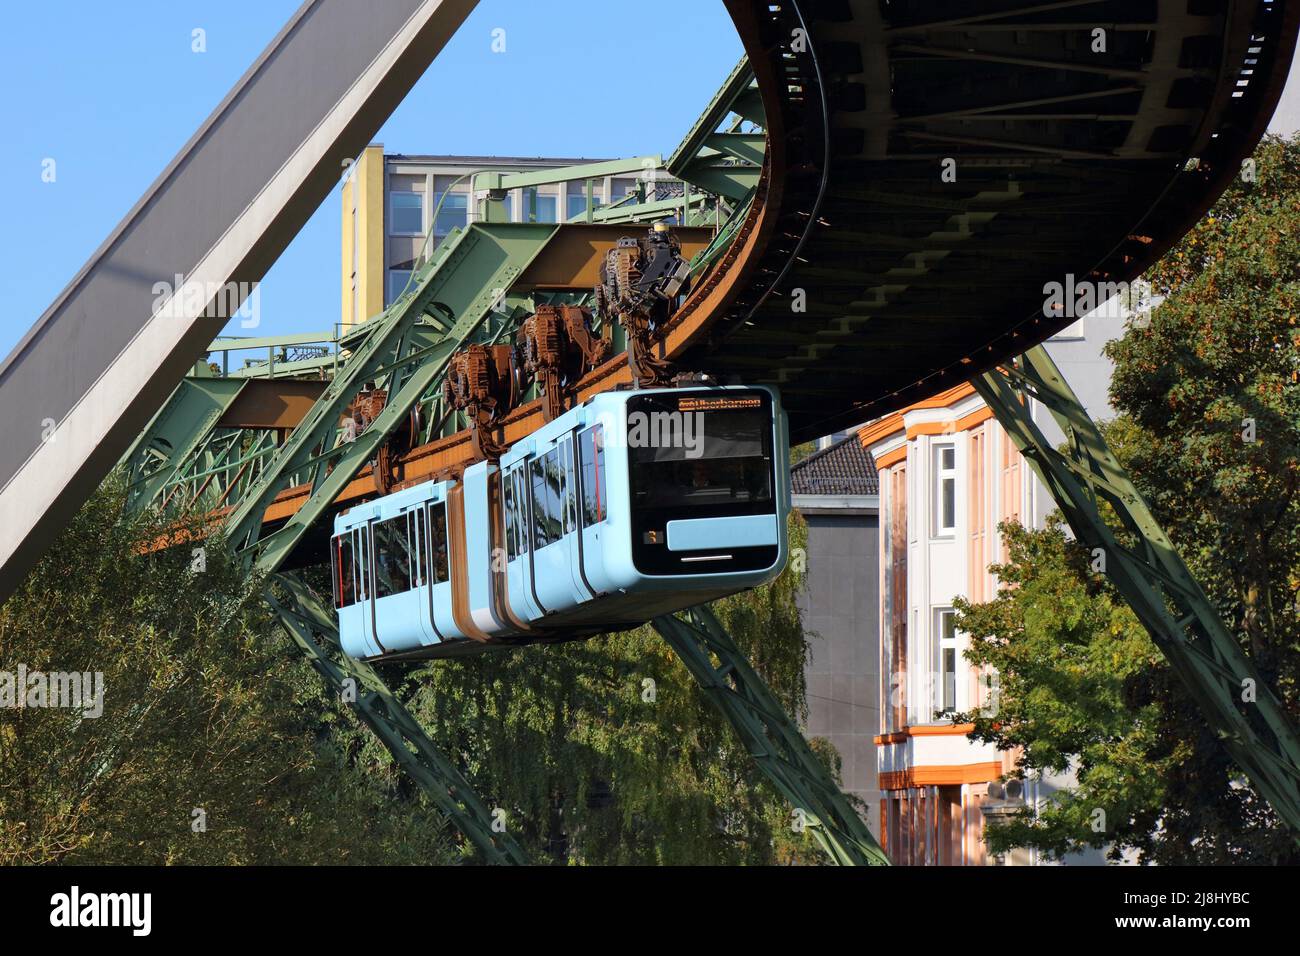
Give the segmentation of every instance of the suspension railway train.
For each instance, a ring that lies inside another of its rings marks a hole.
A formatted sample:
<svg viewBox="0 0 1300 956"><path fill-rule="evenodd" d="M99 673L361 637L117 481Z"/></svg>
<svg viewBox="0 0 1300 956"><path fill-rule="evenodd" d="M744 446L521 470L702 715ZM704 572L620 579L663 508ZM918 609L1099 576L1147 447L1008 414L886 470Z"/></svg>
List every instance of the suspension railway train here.
<svg viewBox="0 0 1300 956"><path fill-rule="evenodd" d="M460 480L426 482L352 508L336 517L330 550L342 649L356 658L415 659L474 653L496 646L578 638L639 625L654 617L766 583L781 573L787 558L786 520L790 505L787 423L776 390L766 387L704 386L607 392L593 397L517 443L497 462L480 462L467 468Z"/></svg>

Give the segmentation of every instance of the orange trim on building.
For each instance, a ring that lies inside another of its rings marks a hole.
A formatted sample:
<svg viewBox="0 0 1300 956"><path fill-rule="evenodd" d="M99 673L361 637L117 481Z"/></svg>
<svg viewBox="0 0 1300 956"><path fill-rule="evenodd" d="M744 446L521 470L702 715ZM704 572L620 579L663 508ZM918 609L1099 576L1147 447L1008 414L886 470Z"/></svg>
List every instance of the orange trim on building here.
<svg viewBox="0 0 1300 956"><path fill-rule="evenodd" d="M903 742L910 737L939 736L964 736L974 731L975 724L970 723L958 725L954 724L908 726L899 731L875 736L874 742L879 745L894 744Z"/></svg>
<svg viewBox="0 0 1300 956"><path fill-rule="evenodd" d="M875 458L875 463L878 472L905 460L907 456L907 446L904 445L892 451Z"/></svg>
<svg viewBox="0 0 1300 956"><path fill-rule="evenodd" d="M968 381L939 393L924 401L916 403L866 426L859 431L859 439L865 448L904 428L903 417L906 413L915 410L945 408L976 393L975 389Z"/></svg>
<svg viewBox="0 0 1300 956"><path fill-rule="evenodd" d="M878 776L879 789L883 791L901 790L922 786L948 786L980 783L998 779L1004 772L1001 761L964 765L940 765L918 766L899 771L882 772Z"/></svg>
<svg viewBox="0 0 1300 956"><path fill-rule="evenodd" d="M939 408L967 397L974 392L973 387L967 384L950 390L923 403L918 403L864 427L858 433L859 442L869 450L871 446L904 430L903 414L914 409ZM905 428L905 441L911 441L920 436L933 436L959 433L976 428L994 417L991 408L984 406L954 421L923 422ZM877 471L889 467L906 458L907 449L905 445L874 457Z"/></svg>
<svg viewBox="0 0 1300 956"><path fill-rule="evenodd" d="M901 411L889 415L860 429L858 433L859 440L863 447L869 449L871 445L896 433L905 430Z"/></svg>

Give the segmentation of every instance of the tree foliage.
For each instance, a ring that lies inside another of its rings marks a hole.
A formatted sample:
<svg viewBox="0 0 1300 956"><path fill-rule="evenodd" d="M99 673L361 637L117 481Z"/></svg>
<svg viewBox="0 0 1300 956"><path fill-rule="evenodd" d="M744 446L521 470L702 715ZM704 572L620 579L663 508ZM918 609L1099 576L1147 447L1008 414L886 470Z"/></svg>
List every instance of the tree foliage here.
<svg viewBox="0 0 1300 956"><path fill-rule="evenodd" d="M261 602L259 581L247 579L217 541L208 541L199 570L189 545L146 554L140 546L168 530L156 516L122 517L122 487L111 481L86 505L14 596L0 608L0 672L102 672L105 691L102 717L54 708L0 708L0 863L437 863L469 859L473 855L372 736L326 693ZM385 674L446 753L455 758L539 863L751 863L819 861L809 836L792 831L790 812L666 644L648 627L578 643L524 649L403 669L392 665ZM793 569L770 585L717 603L714 608L789 712L803 717L806 641L795 600L802 575ZM807 543L803 525L792 518L793 548Z"/></svg>
<svg viewBox="0 0 1300 956"><path fill-rule="evenodd" d="M1300 391L1295 380L1300 361L1300 141L1270 138L1254 155L1255 182L1241 179L1148 276L1163 302L1106 349L1115 366L1110 395L1120 416L1105 429L1108 440L1231 630L1300 724L1300 501ZM972 634L971 661L996 667L1002 676L998 717L975 715L976 735L1006 748L1024 747L1019 772L1077 770L1079 782L1034 818L1024 817L989 837L994 846L1034 846L1056 855L1087 845L1137 850L1145 861L1160 863L1300 862L1295 841L1232 763L1137 621L1057 526L1038 532L1006 528L1011 559L998 570L1005 586L992 603L962 607L961 627ZM1105 830L1094 830L1097 809L1104 811Z"/></svg>
<svg viewBox="0 0 1300 956"><path fill-rule="evenodd" d="M402 695L443 751L460 756L484 799L506 811L505 822L538 862L616 864L758 864L780 862L821 862L809 835L792 831L790 807L759 774L739 740L668 646L650 626L577 643L534 647L466 659L436 662L405 674ZM807 643L795 601L803 576L792 567L770 585L714 603L714 610L788 712L798 718L804 715ZM792 547L806 546L806 528L792 516Z"/></svg>
<svg viewBox="0 0 1300 956"><path fill-rule="evenodd" d="M217 544L210 542L198 563L190 546L145 555L139 546L164 531L153 518L122 519L122 488L111 481L90 500L0 612L0 670L13 679L22 665L30 673L102 673L103 714L90 718L80 708L0 707L0 863L160 864L436 862L455 858L451 839L436 815L412 798L398 800L394 773L367 773L346 756L355 735L349 722L329 721L334 710L309 666L299 660L257 596L257 581L247 581Z"/></svg>

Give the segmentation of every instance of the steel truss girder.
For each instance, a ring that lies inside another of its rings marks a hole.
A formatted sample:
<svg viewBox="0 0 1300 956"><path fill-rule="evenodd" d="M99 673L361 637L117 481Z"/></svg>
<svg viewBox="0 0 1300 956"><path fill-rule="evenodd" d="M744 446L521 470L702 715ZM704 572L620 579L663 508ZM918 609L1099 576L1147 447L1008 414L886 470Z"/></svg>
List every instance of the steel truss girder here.
<svg viewBox="0 0 1300 956"><path fill-rule="evenodd" d="M128 490L127 505L135 510L156 499L160 492L175 481L209 438L212 429L237 398L244 385L242 381L214 378L184 378L122 460L127 470Z"/></svg>
<svg viewBox="0 0 1300 956"><path fill-rule="evenodd" d="M493 814L458 768L440 752L413 717L369 664L352 659L341 650L334 616L295 574L278 574L271 578L283 588L288 600L278 598L271 587L266 588L265 599L278 616L281 624L312 664L337 699L350 701L356 715L371 729L398 763L452 823L472 842L488 863L522 865L530 863L524 851L508 832L494 830Z"/></svg>
<svg viewBox="0 0 1300 956"><path fill-rule="evenodd" d="M824 766L814 754L798 728L707 605L698 606L676 615L664 615L651 622L657 631L671 645L714 705L724 714L763 773L803 816L807 826L830 859L838 865L889 865L888 858Z"/></svg>
<svg viewBox="0 0 1300 956"><path fill-rule="evenodd" d="M413 407L443 375L453 351L477 337L514 282L559 227L549 224L474 225L447 238L419 274L414 291L398 299L383 315L373 320L377 326L355 351L273 461L266 464L260 480L239 502L225 522L229 539L248 563L267 573L276 570L312 524L330 508L335 499ZM340 416L365 384L382 379L387 382L388 402L373 422L351 443L334 445ZM309 498L280 529L263 538L260 534L265 508L295 475L312 485ZM417 341L415 326L427 313L449 328L430 346Z"/></svg>
<svg viewBox="0 0 1300 956"><path fill-rule="evenodd" d="M1300 740L1283 707L1240 646L1151 513L1148 506L1047 353L1040 345L1010 365L971 380L974 386L1059 505L1078 540L1090 549L1102 548L1107 576L1128 602L1210 722L1231 757L1294 833L1300 836ZM1043 403L1067 437L1064 453L1052 446L1032 419L1025 396ZM1136 545L1124 547L1101 515L1103 504L1108 504ZM1256 701L1247 704L1241 700L1246 682L1252 680Z"/></svg>

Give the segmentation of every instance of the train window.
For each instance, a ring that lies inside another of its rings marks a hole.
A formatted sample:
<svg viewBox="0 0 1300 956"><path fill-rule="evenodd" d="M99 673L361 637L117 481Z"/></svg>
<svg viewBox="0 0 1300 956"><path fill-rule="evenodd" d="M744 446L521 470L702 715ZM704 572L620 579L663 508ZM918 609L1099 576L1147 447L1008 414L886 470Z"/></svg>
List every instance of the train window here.
<svg viewBox="0 0 1300 956"><path fill-rule="evenodd" d="M642 395L629 404L629 471L634 508L677 509L757 508L770 507L773 495L772 425L770 408L766 407L689 411L670 410L667 400ZM649 440L636 441L632 429L633 414L640 416L638 424L649 423Z"/></svg>
<svg viewBox="0 0 1300 956"><path fill-rule="evenodd" d="M563 533L568 534L575 530L577 521L576 486L574 475L573 443L571 438L566 437L557 446L558 457L557 468L562 474L561 492L562 500Z"/></svg>
<svg viewBox="0 0 1300 956"><path fill-rule="evenodd" d="M517 524L515 509L514 480L514 472L512 471L503 476L501 481L502 495L502 510L507 556L507 560L514 560L517 556L516 528Z"/></svg>
<svg viewBox="0 0 1300 956"><path fill-rule="evenodd" d="M502 518L504 527L505 543L508 561L514 559L519 555L518 542L518 530L519 518L515 477L515 469L503 473L501 478L502 500Z"/></svg>
<svg viewBox="0 0 1300 956"><path fill-rule="evenodd" d="M503 516L508 560L513 560L528 551L526 474L523 466L516 466L508 472L502 480L503 494Z"/></svg>
<svg viewBox="0 0 1300 956"><path fill-rule="evenodd" d="M423 541L424 533L419 511L406 512L408 536L411 544L410 551L412 563L412 587L423 586L426 582L427 569Z"/></svg>
<svg viewBox="0 0 1300 956"><path fill-rule="evenodd" d="M448 565L448 548L446 506L443 501L429 505L430 541L430 548L432 559L432 579L434 583L444 583L449 580Z"/></svg>
<svg viewBox="0 0 1300 956"><path fill-rule="evenodd" d="M525 466L521 465L513 471L516 517L516 550L519 555L526 553L529 549L528 523L529 519L527 474Z"/></svg>
<svg viewBox="0 0 1300 956"><path fill-rule="evenodd" d="M354 535L355 559L357 594L358 600L366 600L372 597L373 588L370 573L370 552L369 535L367 529L361 529Z"/></svg>
<svg viewBox="0 0 1300 956"><path fill-rule="evenodd" d="M534 548L542 548L559 540L563 534L563 523L561 507L564 479L564 473L559 464L557 450L552 450L543 457L532 460L532 488L534 523Z"/></svg>
<svg viewBox="0 0 1300 956"><path fill-rule="evenodd" d="M335 607L340 608L352 605L357 601L356 582L356 573L352 532L348 532L333 539L334 546L331 550L332 575L334 588Z"/></svg>
<svg viewBox="0 0 1300 956"><path fill-rule="evenodd" d="M582 473L583 501L583 526L591 526L602 522L606 515L606 502L607 494L605 480L603 426L596 425L580 433L579 438L579 454Z"/></svg>
<svg viewBox="0 0 1300 956"><path fill-rule="evenodd" d="M375 523L373 527L375 554L376 588L374 595L378 598L407 591L411 589L411 544L408 532L408 518L403 514L391 519Z"/></svg>

